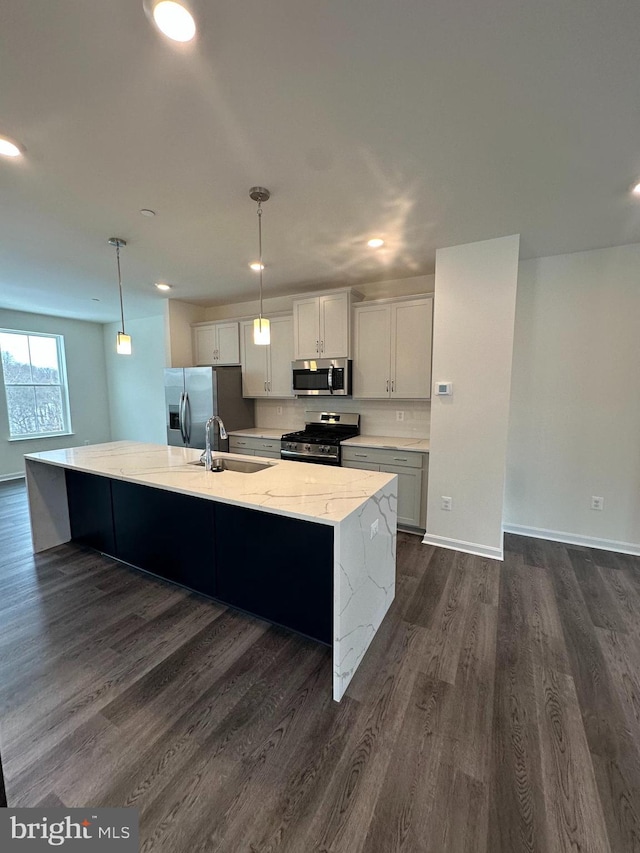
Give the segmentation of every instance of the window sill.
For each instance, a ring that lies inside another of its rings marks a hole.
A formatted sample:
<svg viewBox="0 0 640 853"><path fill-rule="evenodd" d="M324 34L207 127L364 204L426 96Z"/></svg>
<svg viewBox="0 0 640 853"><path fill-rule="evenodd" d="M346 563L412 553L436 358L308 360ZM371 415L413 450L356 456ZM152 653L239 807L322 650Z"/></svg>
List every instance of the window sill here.
<svg viewBox="0 0 640 853"><path fill-rule="evenodd" d="M6 440L11 443L16 442L36 440L45 440L58 438L68 436L74 435L74 432L62 432L58 433L42 435L36 435L16 437L12 437Z"/></svg>

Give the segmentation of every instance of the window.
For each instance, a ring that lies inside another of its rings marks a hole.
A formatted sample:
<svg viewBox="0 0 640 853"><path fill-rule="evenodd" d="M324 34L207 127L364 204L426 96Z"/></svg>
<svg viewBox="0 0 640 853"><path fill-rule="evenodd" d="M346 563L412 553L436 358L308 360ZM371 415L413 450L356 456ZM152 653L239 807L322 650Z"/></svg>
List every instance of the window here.
<svg viewBox="0 0 640 853"><path fill-rule="evenodd" d="M38 334L16 331L0 330L0 349L8 414L10 438L17 439L50 436L70 433L70 424L63 337L58 335Z"/></svg>

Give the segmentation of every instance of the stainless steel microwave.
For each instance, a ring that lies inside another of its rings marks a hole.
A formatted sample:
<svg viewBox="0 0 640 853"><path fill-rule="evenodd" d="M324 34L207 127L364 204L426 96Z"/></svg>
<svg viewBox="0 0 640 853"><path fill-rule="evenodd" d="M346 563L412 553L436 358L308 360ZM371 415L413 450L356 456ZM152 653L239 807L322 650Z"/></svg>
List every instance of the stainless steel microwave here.
<svg viewBox="0 0 640 853"><path fill-rule="evenodd" d="M350 396L352 392L351 385L351 372L352 362L348 359L318 359L314 360L300 360L292 362L292 381L294 394L298 396Z"/></svg>

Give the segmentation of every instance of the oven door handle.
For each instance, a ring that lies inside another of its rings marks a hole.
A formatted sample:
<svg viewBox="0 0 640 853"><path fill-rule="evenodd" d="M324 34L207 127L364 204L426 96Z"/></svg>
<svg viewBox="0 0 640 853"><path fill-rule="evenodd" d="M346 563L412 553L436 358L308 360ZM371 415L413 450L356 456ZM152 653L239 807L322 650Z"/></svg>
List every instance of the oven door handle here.
<svg viewBox="0 0 640 853"><path fill-rule="evenodd" d="M330 365L328 369L327 378L327 385L331 395L334 393L333 386L333 376L334 366Z"/></svg>

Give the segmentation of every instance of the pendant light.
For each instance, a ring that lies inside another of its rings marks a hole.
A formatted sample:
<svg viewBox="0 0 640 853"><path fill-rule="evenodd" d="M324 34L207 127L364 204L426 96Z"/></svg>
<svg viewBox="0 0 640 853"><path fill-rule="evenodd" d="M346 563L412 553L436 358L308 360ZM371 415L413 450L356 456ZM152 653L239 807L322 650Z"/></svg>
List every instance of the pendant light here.
<svg viewBox="0 0 640 853"><path fill-rule="evenodd" d="M117 269L122 328L117 334L116 345L116 353L123 355L130 355L132 351L131 344L131 337L125 333L125 327L123 306L122 283L120 264L120 248L126 246L126 241L118 236L108 239L108 243L116 248Z"/></svg>
<svg viewBox="0 0 640 853"><path fill-rule="evenodd" d="M259 345L270 345L270 323L268 319L263 317L263 272L264 266L262 256L262 232L261 225L262 209L261 205L270 198L270 191L263 187L252 187L250 190L250 198L257 203L258 227L259 253L259 268L258 270L260 278L259 289L259 317L254 320L254 344Z"/></svg>

